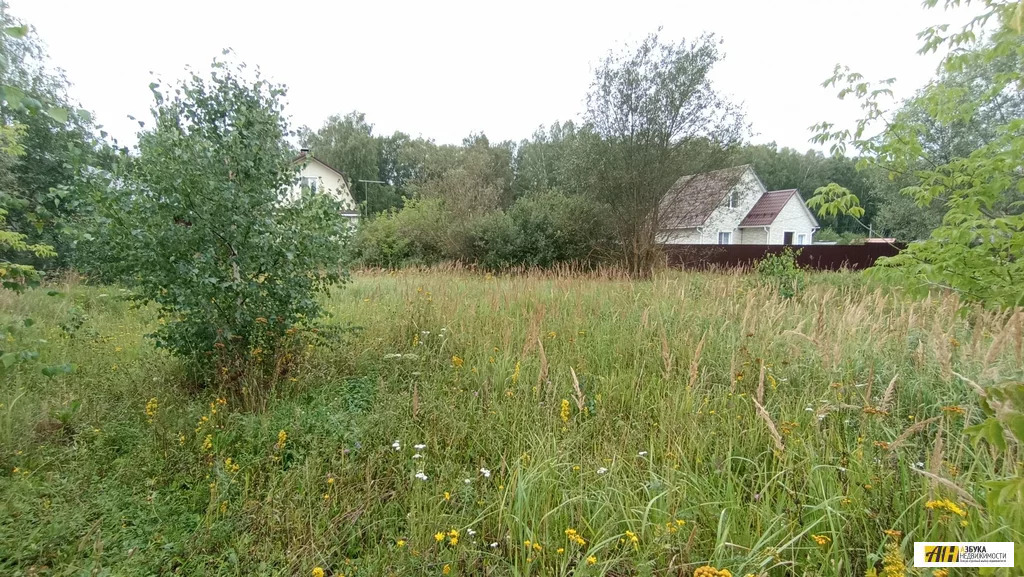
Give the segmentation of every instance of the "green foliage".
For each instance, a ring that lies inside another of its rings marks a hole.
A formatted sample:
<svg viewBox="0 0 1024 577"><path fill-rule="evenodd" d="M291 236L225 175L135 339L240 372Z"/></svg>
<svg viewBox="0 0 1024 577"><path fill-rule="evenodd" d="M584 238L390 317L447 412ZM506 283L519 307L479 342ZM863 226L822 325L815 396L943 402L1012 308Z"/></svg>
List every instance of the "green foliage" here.
<svg viewBox="0 0 1024 577"><path fill-rule="evenodd" d="M790 247L777 254L768 254L756 264L756 269L762 282L773 289L781 296L785 298L791 298L803 291L805 282L805 274L796 261L800 251L793 251Z"/></svg>
<svg viewBox="0 0 1024 577"><path fill-rule="evenodd" d="M934 27L922 33L924 52L947 47L942 76L895 114L888 114L881 99L891 96L887 81L871 84L860 75L838 67L826 86L841 86L840 98L852 95L861 100L866 116L852 129L837 129L829 123L818 124L816 142L831 143L837 152L852 146L864 155L863 164L879 166L904 183L902 192L923 207L942 206L942 222L924 241L912 243L901 255L880 261L872 273L901 280L909 290L923 293L935 288L954 290L967 298L1000 308L1024 305L1024 239L1024 179L1024 120L1020 115L1024 105L1021 89L1024 85L1024 41L1019 24L1019 2L990 0L974 4L982 12L958 32L948 34L946 26ZM852 212L858 207L849 196L834 196L820 205L823 210ZM991 33L979 38L978 33L985 21L995 24ZM981 125L982 130L965 131L964 126Z"/></svg>
<svg viewBox="0 0 1024 577"><path fill-rule="evenodd" d="M721 57L719 43L713 36L705 35L693 41L665 42L653 33L634 47L610 55L597 67L588 97L586 118L599 138L587 141L590 149L582 152L590 178L589 193L595 200L608 206L625 266L633 275L649 275L657 258L656 240L660 227L660 203L672 184L682 175L700 172L724 158L724 150L737 143L746 130L740 111L713 89L709 73Z"/></svg>
<svg viewBox="0 0 1024 577"><path fill-rule="evenodd" d="M354 260L366 267L396 268L409 265L431 265L443 260L449 252L447 238L451 231L446 225L450 222L437 199L408 201L403 209L393 209L361 224L353 240L352 252Z"/></svg>
<svg viewBox="0 0 1024 577"><path fill-rule="evenodd" d="M864 216L864 210L861 206L859 198L847 189L835 183L829 184L814 191L814 196L807 201L807 206L812 209L818 209L818 215L832 217L842 214L858 218Z"/></svg>
<svg viewBox="0 0 1024 577"><path fill-rule="evenodd" d="M815 243L822 242L834 242L839 245L848 245L863 244L865 237L863 234L858 234L851 232L846 232L840 233L831 228L824 228L814 233L814 239Z"/></svg>
<svg viewBox="0 0 1024 577"><path fill-rule="evenodd" d="M315 322L323 312L316 296L343 279L338 263L347 231L336 202L328 196L303 192L298 199L285 203L283 193L293 185L295 172L285 138L288 134L280 103L285 90L258 78L249 81L241 68L215 61L208 79L195 74L167 95L153 83L155 127L139 134L138 158L122 159L117 171L91 181L103 206L91 238L104 255L103 270L133 288L132 298L141 303L155 302L162 322L154 334L157 343L202 371L219 364L232 379L252 367L261 376L281 361L276 355L284 337Z"/></svg>
<svg viewBox="0 0 1024 577"><path fill-rule="evenodd" d="M586 267L608 252L611 235L604 208L581 196L562 194L556 190L520 196L507 211L496 209L467 215L463 206L453 210L440 198L410 200L403 209L388 212L361 226L353 243L354 258L364 266L394 268L408 265L431 264L446 260L476 265L488 270L503 270L515 267L550 267L564 262Z"/></svg>

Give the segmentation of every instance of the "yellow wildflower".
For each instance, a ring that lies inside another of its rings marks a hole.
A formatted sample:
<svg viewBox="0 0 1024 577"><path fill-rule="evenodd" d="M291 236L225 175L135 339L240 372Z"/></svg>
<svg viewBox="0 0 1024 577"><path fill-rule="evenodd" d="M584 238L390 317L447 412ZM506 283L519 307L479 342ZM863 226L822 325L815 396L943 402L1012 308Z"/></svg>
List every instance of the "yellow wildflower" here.
<svg viewBox="0 0 1024 577"><path fill-rule="evenodd" d="M831 538L825 535L812 535L812 539L820 546L827 546L831 542Z"/></svg>
<svg viewBox="0 0 1024 577"><path fill-rule="evenodd" d="M207 434L204 440L201 447L204 452L212 449L212 435Z"/></svg>
<svg viewBox="0 0 1024 577"><path fill-rule="evenodd" d="M446 501L450 501L451 499L451 495L449 491L445 491L444 494L444 500Z"/></svg>
<svg viewBox="0 0 1024 577"><path fill-rule="evenodd" d="M595 565L597 562L597 558L592 555L587 557L587 564L590 565Z"/></svg>
<svg viewBox="0 0 1024 577"><path fill-rule="evenodd" d="M460 357L456 355L453 355L451 361L452 359L452 363L455 368L461 368L464 364L464 360Z"/></svg>
<svg viewBox="0 0 1024 577"><path fill-rule="evenodd" d="M325 572L323 568L318 566L319 567L315 567L312 571L312 577L323 577L325 576Z"/></svg>
<svg viewBox="0 0 1024 577"><path fill-rule="evenodd" d="M450 564L445 564L443 567L442 571L443 575L449 575L451 572L451 568Z"/></svg>
<svg viewBox="0 0 1024 577"><path fill-rule="evenodd" d="M277 437L277 442L274 447L278 450L282 450L285 448L288 436L286 430L280 430Z"/></svg>
<svg viewBox="0 0 1024 577"><path fill-rule="evenodd" d="M152 423L156 416L158 408L158 401L155 397L150 399L147 403L145 407L145 413L147 417L148 422Z"/></svg>
<svg viewBox="0 0 1024 577"><path fill-rule="evenodd" d="M925 505L926 508L932 510L944 510L962 517L967 517L967 511L951 501L947 499L948 500L936 500L928 501Z"/></svg>
<svg viewBox="0 0 1024 577"><path fill-rule="evenodd" d="M518 360L515 365L514 370L512 377L512 383L515 384L517 383L520 375L521 364Z"/></svg>
<svg viewBox="0 0 1024 577"><path fill-rule="evenodd" d="M445 538L445 534L442 532L437 532L439 533L435 533L434 537L437 542L442 542Z"/></svg>
<svg viewBox="0 0 1024 577"><path fill-rule="evenodd" d="M566 398L561 400L560 414L560 418L563 423L568 423L570 416L570 403Z"/></svg>

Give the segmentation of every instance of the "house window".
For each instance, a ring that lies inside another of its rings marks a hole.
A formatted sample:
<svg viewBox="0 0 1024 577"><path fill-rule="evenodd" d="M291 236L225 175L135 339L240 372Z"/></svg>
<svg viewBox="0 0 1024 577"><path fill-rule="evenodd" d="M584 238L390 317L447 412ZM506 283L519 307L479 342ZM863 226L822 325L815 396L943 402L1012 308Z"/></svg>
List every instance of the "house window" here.
<svg viewBox="0 0 1024 577"><path fill-rule="evenodd" d="M718 244L722 245L726 245L731 244L731 232L719 232L718 239Z"/></svg>
<svg viewBox="0 0 1024 577"><path fill-rule="evenodd" d="M803 245L806 243L805 238L806 240L806 235L804 234L798 234L796 244L799 245Z"/></svg>
<svg viewBox="0 0 1024 577"><path fill-rule="evenodd" d="M788 232L784 232L784 239L783 244L786 245L793 245L793 243L794 233L790 231Z"/></svg>
<svg viewBox="0 0 1024 577"><path fill-rule="evenodd" d="M728 208L735 208L738 203L738 191L734 190L729 193L729 201Z"/></svg>
<svg viewBox="0 0 1024 577"><path fill-rule="evenodd" d="M303 177L301 180L301 184L302 188L307 188L311 193L316 193L318 189L318 179L315 177Z"/></svg>

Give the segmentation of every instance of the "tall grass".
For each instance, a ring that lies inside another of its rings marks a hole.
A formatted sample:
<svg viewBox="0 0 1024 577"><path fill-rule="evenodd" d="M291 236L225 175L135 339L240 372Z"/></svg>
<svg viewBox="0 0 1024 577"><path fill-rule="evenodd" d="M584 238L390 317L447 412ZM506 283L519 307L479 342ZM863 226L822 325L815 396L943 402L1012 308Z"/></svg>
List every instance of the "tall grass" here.
<svg viewBox="0 0 1024 577"><path fill-rule="evenodd" d="M1024 517L996 517L986 510L984 482L1016 473L1019 462L970 443L961 431L980 419L976 392L961 376L981 384L1021 377L1023 314L961 309L954 296L913 300L849 274L815 274L797 298L782 299L744 274L667 274L636 283L612 271L485 276L452 269L403 273L367 272L329 298L332 325L351 328L343 339L309 344L302 361L256 409L249 393L183 388L173 362L145 341L154 317L119 300L117 289L66 284L56 298L40 292L2 298L6 317L33 316L43 358L75 363L75 372L48 379L31 366L6 375L0 394L0 481L0 573L74 575L89 571L123 574L306 575L319 566L329 575L445 574L528 575L689 575L706 564L740 575L862 575L881 564L889 541L909 556L913 540L1021 541ZM924 506L947 498L967 513ZM57 329L72 313L83 322L77 328Z"/></svg>

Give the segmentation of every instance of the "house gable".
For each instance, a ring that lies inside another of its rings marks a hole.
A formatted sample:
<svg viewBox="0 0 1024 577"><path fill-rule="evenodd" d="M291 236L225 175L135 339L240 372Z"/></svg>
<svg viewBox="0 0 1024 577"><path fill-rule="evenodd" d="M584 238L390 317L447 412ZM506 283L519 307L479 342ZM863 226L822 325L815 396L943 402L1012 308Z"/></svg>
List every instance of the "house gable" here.
<svg viewBox="0 0 1024 577"><path fill-rule="evenodd" d="M799 194L792 194L778 212L769 227L768 244L784 244L786 232L792 233L792 241L795 245L800 243L800 235L804 235L802 244L811 244L813 240L813 235L820 225L810 212L805 203Z"/></svg>
<svg viewBox="0 0 1024 577"><path fill-rule="evenodd" d="M347 178L340 172L303 151L295 161L299 167L296 184L291 192L291 198L297 197L304 185L309 185L311 180L323 192L329 194L341 204L346 216L353 217L359 216L355 212L357 207L348 185Z"/></svg>

